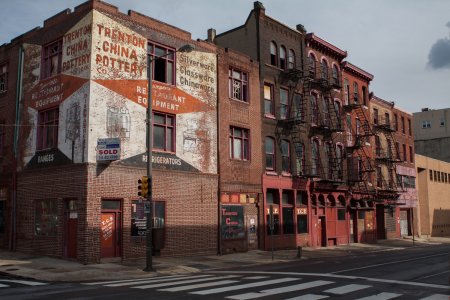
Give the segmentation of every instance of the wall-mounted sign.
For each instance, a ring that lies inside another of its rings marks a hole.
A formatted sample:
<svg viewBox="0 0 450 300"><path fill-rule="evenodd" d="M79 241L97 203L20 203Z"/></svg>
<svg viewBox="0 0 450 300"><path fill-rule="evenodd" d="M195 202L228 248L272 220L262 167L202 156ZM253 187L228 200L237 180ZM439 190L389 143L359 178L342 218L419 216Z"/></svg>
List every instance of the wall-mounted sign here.
<svg viewBox="0 0 450 300"><path fill-rule="evenodd" d="M307 208L297 208L297 214L302 215L306 215L307 213Z"/></svg>
<svg viewBox="0 0 450 300"><path fill-rule="evenodd" d="M106 161L119 160L120 158L120 138L99 138L97 142L97 161Z"/></svg>
<svg viewBox="0 0 450 300"><path fill-rule="evenodd" d="M223 240L244 238L245 236L244 215L244 211L242 206L238 205L223 205L221 208L221 234Z"/></svg>

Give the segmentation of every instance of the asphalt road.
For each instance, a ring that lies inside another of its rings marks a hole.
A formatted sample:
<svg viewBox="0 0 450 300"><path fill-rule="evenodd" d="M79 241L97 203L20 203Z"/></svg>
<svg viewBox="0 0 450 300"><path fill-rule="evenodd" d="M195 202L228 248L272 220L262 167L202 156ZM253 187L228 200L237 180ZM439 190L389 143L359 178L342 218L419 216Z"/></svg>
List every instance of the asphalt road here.
<svg viewBox="0 0 450 300"><path fill-rule="evenodd" d="M0 288L0 299L152 299L228 299L245 300L249 299L278 300L355 299L374 300L403 299L450 300L449 276L450 272L449 263L450 245L429 245L391 251L355 252L344 253L336 251L336 255L306 259L285 263L232 268L225 270L209 270L189 275L177 275L135 280L123 280L111 282L92 282L83 284L73 283L51 283L43 285L25 286L15 286Z"/></svg>

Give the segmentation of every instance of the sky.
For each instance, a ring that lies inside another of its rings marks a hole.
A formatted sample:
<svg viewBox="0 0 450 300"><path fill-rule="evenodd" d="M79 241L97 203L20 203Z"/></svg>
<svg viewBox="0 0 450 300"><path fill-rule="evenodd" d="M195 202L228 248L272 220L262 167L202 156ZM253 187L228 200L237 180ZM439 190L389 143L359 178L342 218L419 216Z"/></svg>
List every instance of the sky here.
<svg viewBox="0 0 450 300"><path fill-rule="evenodd" d="M266 10L266 14L293 28L298 24L303 24L308 32L312 32L341 49L348 52L347 61L374 75L374 79L370 85L370 90L379 97L388 101L394 101L397 106L411 112L417 112L423 108L438 109L450 107L450 0L444 0L272 0L261 0ZM131 9L190 32L193 39L206 39L207 30L212 27L219 33L243 25L253 6L253 0L108 0L107 2L116 6L124 13ZM79 0L0 0L2 2L0 34L0 44L7 43L13 38L38 26L43 26L44 20L67 8L71 9L85 1Z"/></svg>

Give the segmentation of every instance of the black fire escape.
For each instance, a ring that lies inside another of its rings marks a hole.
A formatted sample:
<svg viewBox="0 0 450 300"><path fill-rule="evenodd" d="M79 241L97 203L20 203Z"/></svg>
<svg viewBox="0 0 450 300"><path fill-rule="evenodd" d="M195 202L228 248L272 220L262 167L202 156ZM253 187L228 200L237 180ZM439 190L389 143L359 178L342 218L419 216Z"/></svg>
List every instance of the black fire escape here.
<svg viewBox="0 0 450 300"><path fill-rule="evenodd" d="M348 103L344 104L344 109L349 112L354 116L357 123L354 130L350 122L347 126L347 139L346 143L347 165L347 178L350 191L354 196L360 200L374 200L376 192L372 182L372 177L375 170L373 161L370 156L370 139L374 134L365 111L365 106L361 102L358 94L354 94L353 99L349 99Z"/></svg>
<svg viewBox="0 0 450 300"><path fill-rule="evenodd" d="M377 192L377 198L380 200L387 200L391 204L395 204L402 191L402 184L398 185L397 163L402 162L395 136L396 127L391 122L388 113L384 116L374 116L374 122L373 127L376 133L375 142L375 158L378 169L376 182ZM383 165L386 168L384 173L382 169Z"/></svg>

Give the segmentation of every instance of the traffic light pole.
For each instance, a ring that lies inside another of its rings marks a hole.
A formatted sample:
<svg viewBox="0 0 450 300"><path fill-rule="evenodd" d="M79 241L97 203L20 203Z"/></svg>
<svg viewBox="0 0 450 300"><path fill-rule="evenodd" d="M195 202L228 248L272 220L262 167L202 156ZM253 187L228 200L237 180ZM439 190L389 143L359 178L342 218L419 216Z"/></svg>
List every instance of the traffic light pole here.
<svg viewBox="0 0 450 300"><path fill-rule="evenodd" d="M148 185L147 200L149 209L146 213L146 266L144 271L150 272L154 271L153 267L152 256L153 256L152 241L153 237L152 232L153 226L152 222L153 218L152 191L153 191L152 176L152 160L153 136L152 129L153 131L152 120L152 77L153 61L151 56L148 61L147 76L148 80L147 95L147 110L146 112L147 116L146 121L147 143L147 171Z"/></svg>
<svg viewBox="0 0 450 300"><path fill-rule="evenodd" d="M156 57L149 56L147 64L148 64L147 73L148 82L147 93L146 129L147 135L147 141L146 146L147 150L147 169L148 187L147 200L150 210L146 212L146 266L143 271L151 272L154 271L152 258L153 254L153 242L152 244L153 236L153 231L152 233L153 225L152 221L153 219L153 208L152 194L153 190L152 171L152 160L153 138L152 113L152 101L153 61L169 55L174 54L177 52L184 52L189 53L195 48L191 45L187 44L177 49L175 52L169 52L164 55Z"/></svg>

